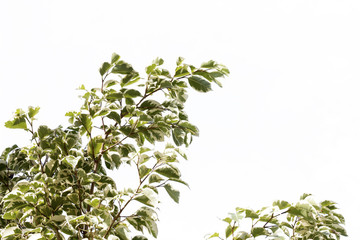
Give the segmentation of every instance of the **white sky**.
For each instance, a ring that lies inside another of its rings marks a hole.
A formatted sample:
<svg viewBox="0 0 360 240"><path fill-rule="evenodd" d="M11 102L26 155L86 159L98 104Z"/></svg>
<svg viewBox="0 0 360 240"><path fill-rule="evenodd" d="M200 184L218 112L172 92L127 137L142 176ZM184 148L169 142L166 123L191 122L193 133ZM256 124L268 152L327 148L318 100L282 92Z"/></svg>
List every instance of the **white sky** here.
<svg viewBox="0 0 360 240"><path fill-rule="evenodd" d="M2 149L13 143L26 144L28 139L20 131L4 129L3 124L17 107L40 106L39 122L54 127L66 123L65 112L79 107L76 88L83 83L90 88L99 85L98 69L101 63L108 60L114 51L140 71L156 57L162 57L171 67L178 56L183 56L189 64L198 64L211 58L228 66L231 72L222 89L216 88L209 94L191 93L187 108L190 120L200 128L200 134L188 151L190 160L182 165L184 179L190 183L192 190L182 189L179 206L164 195L160 213L159 240L202 239L204 235L222 227L218 217L223 217L237 206L254 208L270 204L277 199L295 201L303 192L312 193L320 200L327 199L337 201L346 219L349 239L354 239L358 231L359 200L360 118L360 68L360 2L348 0L292 0L152 1L1 1L0 6L0 123L0 145Z"/></svg>

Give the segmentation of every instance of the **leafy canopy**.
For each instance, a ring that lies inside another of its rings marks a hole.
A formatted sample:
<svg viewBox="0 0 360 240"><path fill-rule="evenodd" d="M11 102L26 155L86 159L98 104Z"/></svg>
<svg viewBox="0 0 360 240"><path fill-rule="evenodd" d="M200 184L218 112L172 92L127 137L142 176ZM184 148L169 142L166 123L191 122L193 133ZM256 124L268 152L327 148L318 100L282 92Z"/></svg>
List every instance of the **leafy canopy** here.
<svg viewBox="0 0 360 240"><path fill-rule="evenodd" d="M40 108L29 107L27 111L19 109L15 112L13 119L4 123L7 128L22 129L30 133L31 145L24 147L14 145L5 149L0 157L0 238L5 240L22 239L97 239L142 240L147 239L147 233L154 237L158 236L157 217L158 194L162 191L166 192L175 202L179 202L180 192L174 187L177 183L188 185L182 179L178 164L179 160L186 157L181 147L190 145L193 137L199 134L198 128L189 121L184 109L184 105L187 99L187 90L189 86L200 92L209 92L212 88L212 82L220 86L220 79L228 75L229 71L226 67L213 61L206 62L199 67L185 64L183 57L177 60L174 74L160 66L165 62L159 57L145 69L147 78L141 78L139 73L129 64L121 59L119 55L113 54L110 61L103 63L99 70L101 77L101 87L88 90L81 85L83 103L79 111L71 111L65 114L69 119L70 126L52 129L44 125L35 127L35 118ZM116 185L114 179L108 176L108 170L116 170L127 164L133 168L138 180L137 186L130 188ZM155 148L156 142L165 142L163 149Z"/></svg>
<svg viewBox="0 0 360 240"><path fill-rule="evenodd" d="M259 210L255 211L251 209L241 208L236 208L236 212L230 214L223 220L227 225L224 236L218 233L211 234L207 239L217 238L222 240L227 239L237 240L254 239L285 240L338 240L342 236L348 236L343 226L345 222L344 217L340 214L336 212L336 203L328 200L318 203L314 201L310 194L303 194L300 198L299 202L292 204L286 201L275 201L272 207L265 207ZM248 231L244 230L244 225L248 227Z"/></svg>

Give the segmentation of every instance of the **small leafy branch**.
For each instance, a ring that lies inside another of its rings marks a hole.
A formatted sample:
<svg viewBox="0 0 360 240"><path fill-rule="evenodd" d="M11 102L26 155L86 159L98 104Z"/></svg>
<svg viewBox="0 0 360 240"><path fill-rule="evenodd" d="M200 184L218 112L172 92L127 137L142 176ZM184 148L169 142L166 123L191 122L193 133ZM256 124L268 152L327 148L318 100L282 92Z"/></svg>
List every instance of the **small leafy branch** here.
<svg viewBox="0 0 360 240"><path fill-rule="evenodd" d="M44 125L34 128L35 116L40 111L38 107L29 107L27 111L17 109L13 119L5 123L6 128L22 129L30 133L31 145L26 147L12 146L5 149L0 157L0 238L5 240L18 239L98 239L143 240L148 238L144 235L144 228L154 237L158 236L157 220L158 192L164 189L175 202L179 202L180 192L173 187L174 183L188 184L181 179L181 173L178 167L179 158L187 158L181 147L190 145L194 136L198 136L198 128L189 122L184 107L187 97L188 85L200 92L210 92L212 83L221 86L219 79L228 75L229 71L226 67L213 61L206 62L199 67L183 63L183 58L178 58L174 75L160 66L165 62L159 58L146 68L147 77L143 79L131 65L120 59L119 55L113 54L110 62L104 62L99 70L101 77L101 87L88 90L81 85L83 103L79 111L71 111L65 114L69 119L70 125L65 128L61 126L52 129ZM137 174L138 182L136 187L116 186L115 181L107 175L107 170L115 170L127 164L132 166ZM156 143L167 141L163 150L154 149Z"/></svg>
<svg viewBox="0 0 360 240"><path fill-rule="evenodd" d="M251 209L237 208L235 213L230 213L228 217L222 220L228 224L225 231L225 237L221 237L220 233L215 233L207 237L207 239L216 238L223 240L228 239L237 240L256 239L291 240L338 240L342 236L347 236L346 232L343 226L345 222L344 217L335 211L337 208L334 202L327 200L317 203L313 200L309 194L303 194L299 202L292 204L286 201L275 201L272 207L265 207L257 211ZM250 226L250 231L243 231L243 225ZM241 221L242 226L239 225ZM246 225L246 219L248 221Z"/></svg>

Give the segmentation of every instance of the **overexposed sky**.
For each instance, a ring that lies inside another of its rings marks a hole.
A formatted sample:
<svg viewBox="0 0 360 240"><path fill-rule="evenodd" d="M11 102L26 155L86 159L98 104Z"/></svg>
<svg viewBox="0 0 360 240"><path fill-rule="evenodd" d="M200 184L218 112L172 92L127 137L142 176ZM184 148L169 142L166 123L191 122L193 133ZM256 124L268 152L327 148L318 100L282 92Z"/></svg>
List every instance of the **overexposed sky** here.
<svg viewBox="0 0 360 240"><path fill-rule="evenodd" d="M295 201L303 192L312 193L320 200L329 199L337 202L347 221L348 239L356 239L358 228L359 201L360 119L360 3L356 0L247 0L120 1L83 1L19 1L0 1L0 145L2 149L13 143L26 144L28 139L21 131L4 129L3 124L17 107L25 108L29 105L40 106L39 122L54 127L60 124L66 125L65 112L79 108L76 88L83 83L90 88L100 84L98 69L101 63L108 60L114 51L140 72L156 57L161 57L172 68L178 56L183 56L188 63L199 65L203 61L213 59L228 66L232 74L223 83L224 87L207 94L191 92L187 106L187 112L191 121L200 128L200 135L188 149L189 161L182 164L183 177L191 185L191 191L183 187L179 206L163 195L159 227L159 240L200 239L222 226L218 218L223 217L237 206L254 208L270 204L277 199Z"/></svg>

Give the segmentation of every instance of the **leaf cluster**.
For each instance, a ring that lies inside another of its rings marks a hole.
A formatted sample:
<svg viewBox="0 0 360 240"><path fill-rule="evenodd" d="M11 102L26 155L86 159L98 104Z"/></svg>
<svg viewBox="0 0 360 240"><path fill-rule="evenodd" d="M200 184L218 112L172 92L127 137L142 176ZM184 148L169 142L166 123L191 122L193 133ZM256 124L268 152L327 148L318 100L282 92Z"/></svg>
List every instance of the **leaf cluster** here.
<svg viewBox="0 0 360 240"><path fill-rule="evenodd" d="M338 240L342 236L348 236L344 227L345 220L343 216L336 211L336 203L328 200L318 203L314 201L310 194L303 194L299 202L291 204L286 201L275 201L271 207L265 207L259 210L255 211L251 209L241 208L236 208L236 212L230 214L223 220L227 225L223 238L218 232L208 236L207 239L213 238L239 240L252 239L256 239L291 240ZM249 226L250 230L244 230L244 226Z"/></svg>
<svg viewBox="0 0 360 240"><path fill-rule="evenodd" d="M139 73L129 64L121 59L119 55L113 54L111 60L102 64L100 68L101 84L99 88L86 89L82 84L81 88L83 103L78 111L71 111L65 114L69 119L70 126L52 129L44 125L35 127L35 117L40 108L29 107L27 111L19 109L15 112L13 119L5 123L7 128L22 129L30 133L32 143L26 147L12 146L4 150L0 158L0 238L5 240L22 239L95 239L142 240L147 239L146 232L154 237L158 236L157 213L160 191L166 192L175 202L179 202L180 193L173 185L177 183L188 185L182 179L178 164L181 159L187 158L181 147L190 145L193 137L199 134L198 128L190 122L183 108L187 98L187 89L191 87L200 92L210 92L212 83L220 85L219 79L229 74L227 68L213 61L206 62L198 68L184 63L184 58L179 58L173 74L160 66L165 62L159 58L146 68L146 78L141 78ZM117 186L114 180L108 175L108 171L118 169L123 166L132 166L138 180L137 185L133 187ZM154 147L157 142L165 142L163 150Z"/></svg>

